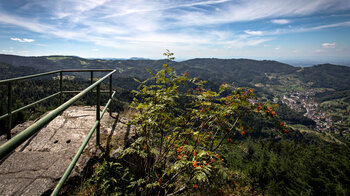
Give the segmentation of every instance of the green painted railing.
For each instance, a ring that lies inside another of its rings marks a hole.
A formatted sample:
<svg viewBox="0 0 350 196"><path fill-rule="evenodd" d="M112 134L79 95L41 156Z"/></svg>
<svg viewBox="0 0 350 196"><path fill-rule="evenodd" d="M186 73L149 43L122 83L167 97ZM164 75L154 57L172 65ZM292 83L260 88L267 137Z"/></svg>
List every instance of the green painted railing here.
<svg viewBox="0 0 350 196"><path fill-rule="evenodd" d="M6 133L8 141L10 138L11 140L11 135L12 115L19 112L23 110L31 107L37 104L59 95L59 103L61 106L62 102L62 95L65 93L78 93L81 91L63 91L63 73L66 72L90 72L91 74L90 83L92 86L93 82L93 72L110 72L115 70L109 69L70 69L68 70L60 70L48 72L37 74L26 76L9 79L3 80L0 81L0 85L5 84L7 84L8 88L8 100L7 107L8 111L7 114L0 116L0 120L7 118L8 128ZM12 100L13 102L12 95L12 84L17 81L39 77L49 75L56 74L59 73L59 80L60 78L59 85L59 92L52 95L50 95L42 99L15 110L12 110ZM112 76L110 76L110 88L109 92L111 96L112 93ZM90 103L92 103L93 92L91 90L90 99Z"/></svg>
<svg viewBox="0 0 350 196"><path fill-rule="evenodd" d="M0 117L0 119L8 118L9 127L11 128L11 122L13 114L28 108L34 105L51 98L60 95L60 106L15 136L11 140L11 134L9 129L7 132L7 139L9 140L0 147L0 160L8 155L16 148L36 133L56 117L73 104L89 92L90 92L90 100L92 103L93 90L96 86L96 120L94 125L86 138L58 183L51 195L57 195L71 172L80 156L95 130L96 130L96 145L100 145L100 121L110 104L116 92L112 92L112 74L117 70L100 69L78 70L60 70L27 76L4 80L0 81L1 84L7 83L8 89L8 113ZM21 80L48 75L60 73L60 92L54 94L23 107L12 111L12 83ZM65 93L78 92L76 91L62 91L63 79L63 72L91 72L91 85L66 102L62 104L62 94ZM109 77L109 98L109 99L100 115L100 93L101 95L100 84ZM110 72L94 83L93 82L93 72Z"/></svg>

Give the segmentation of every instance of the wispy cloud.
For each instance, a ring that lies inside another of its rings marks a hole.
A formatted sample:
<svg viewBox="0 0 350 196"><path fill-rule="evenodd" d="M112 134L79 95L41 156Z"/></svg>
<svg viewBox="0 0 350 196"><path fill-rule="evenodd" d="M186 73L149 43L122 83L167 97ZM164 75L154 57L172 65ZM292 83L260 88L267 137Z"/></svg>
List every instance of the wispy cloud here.
<svg viewBox="0 0 350 196"><path fill-rule="evenodd" d="M346 22L337 23L324 25L317 26L309 28L304 28L307 30L319 30L329 28L331 28L345 26L350 26L350 21L346 21Z"/></svg>
<svg viewBox="0 0 350 196"><path fill-rule="evenodd" d="M190 12L185 10L178 13L177 12L179 24L188 25L200 25L221 24L235 22L250 21L262 19L286 17L300 16L304 16L309 14L320 13L324 11L341 10L345 10L350 8L350 2L341 0L328 1L328 0L307 1L301 0L286 0L282 1L278 0L262 0L258 1L254 0L247 0L245 1L236 1L233 3L228 3L221 7L222 11L217 12L195 11ZM175 16L174 12L173 16Z"/></svg>
<svg viewBox="0 0 350 196"><path fill-rule="evenodd" d="M314 31L322 30L331 28L342 27L346 27L350 26L350 21L348 21L344 22L331 24L314 26L304 27L295 27L281 28L273 30L265 31L261 31L257 30L253 31L248 30L244 32L250 35L258 35L271 36L284 34L299 33Z"/></svg>
<svg viewBox="0 0 350 196"><path fill-rule="evenodd" d="M4 49L2 50L1 51L1 52L6 53L13 53L15 51L13 49L9 49L9 50Z"/></svg>
<svg viewBox="0 0 350 196"><path fill-rule="evenodd" d="M21 42L30 42L28 43L32 42L36 41L34 39L30 39L24 38L23 39L19 38L10 38L11 40Z"/></svg>
<svg viewBox="0 0 350 196"><path fill-rule="evenodd" d="M322 46L324 48L336 48L336 43L323 43Z"/></svg>
<svg viewBox="0 0 350 196"><path fill-rule="evenodd" d="M287 24L291 22L290 20L284 19L275 19L270 21L273 23L276 24Z"/></svg>
<svg viewBox="0 0 350 196"><path fill-rule="evenodd" d="M263 35L263 32L261 31L256 31L246 30L244 31L246 34L253 35L257 35L258 36Z"/></svg>
<svg viewBox="0 0 350 196"><path fill-rule="evenodd" d="M137 1L135 3L129 4L131 3L123 4L123 6L119 6L117 7L121 10L119 12L104 16L103 18L107 18L136 14L148 12L152 13L153 12L165 11L174 9L185 8L189 8L197 6L204 6L219 5L223 3L231 1L232 0L212 0L196 1L190 2L192 1L182 1L180 0L175 2L169 1Z"/></svg>
<svg viewBox="0 0 350 196"><path fill-rule="evenodd" d="M47 25L43 23L31 20L29 20L23 17L10 15L5 13L1 13L1 10L0 13L0 23L4 24L8 24L17 26L22 27L29 30L34 32L38 32L43 33L49 29L48 25Z"/></svg>
<svg viewBox="0 0 350 196"><path fill-rule="evenodd" d="M201 47L212 48L240 48L248 46L256 46L274 39L274 36L281 34L305 32L350 25L350 21L332 24L287 27L283 29L254 29L254 27L246 27L247 30L234 28L236 23L247 21L265 21L267 25L276 24L295 24L293 17L319 13L350 9L350 1L338 0L306 0L262 0L258 1L254 0L237 1L227 0L180 0L176 1L166 0L142 0L122 1L100 0L64 0L56 1L38 0L34 1L28 0L23 0L23 5L14 14L0 9L0 24L20 27L45 36L92 43L98 46L104 46L124 50L144 50L149 52L151 48L162 47L172 47L187 50ZM31 39L13 38L20 42L30 42ZM225 25L233 27L229 29L220 27ZM17 14L23 11L23 15Z"/></svg>

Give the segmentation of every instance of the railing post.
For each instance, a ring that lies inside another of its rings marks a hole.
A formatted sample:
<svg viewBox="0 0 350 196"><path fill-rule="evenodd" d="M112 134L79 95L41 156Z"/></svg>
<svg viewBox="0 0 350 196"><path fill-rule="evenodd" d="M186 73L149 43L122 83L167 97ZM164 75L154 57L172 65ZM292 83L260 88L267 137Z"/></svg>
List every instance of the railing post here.
<svg viewBox="0 0 350 196"><path fill-rule="evenodd" d="M110 76L109 80L110 78L109 85L109 98L112 99L112 75L110 75ZM109 113L111 117L112 115L112 104L110 104L109 109Z"/></svg>
<svg viewBox="0 0 350 196"><path fill-rule="evenodd" d="M63 82L63 73L64 72L60 71L60 87L59 85L60 91L60 95L59 100L60 98L59 103L60 106L62 103L62 88L63 84L62 86Z"/></svg>
<svg viewBox="0 0 350 196"><path fill-rule="evenodd" d="M96 106L96 120L98 121L98 125L96 129L96 145L100 145L100 84L98 84L97 87L97 92L96 101L97 99Z"/></svg>
<svg viewBox="0 0 350 196"><path fill-rule="evenodd" d="M93 90L91 90L90 93L90 105L93 105ZM90 85L94 84L93 83L93 71L91 71L90 74Z"/></svg>
<svg viewBox="0 0 350 196"><path fill-rule="evenodd" d="M8 106L7 108L9 117L8 115L8 123L7 136L7 140L10 140L11 138L11 134L12 118L12 82L9 82L8 85Z"/></svg>

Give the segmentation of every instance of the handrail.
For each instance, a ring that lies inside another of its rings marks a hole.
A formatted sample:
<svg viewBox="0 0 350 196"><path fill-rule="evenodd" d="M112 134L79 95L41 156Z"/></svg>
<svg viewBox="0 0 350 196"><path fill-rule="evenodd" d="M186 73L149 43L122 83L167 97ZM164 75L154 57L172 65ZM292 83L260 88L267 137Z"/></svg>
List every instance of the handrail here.
<svg viewBox="0 0 350 196"><path fill-rule="evenodd" d="M92 71L97 72L107 72L115 70L113 69L64 69L60 71L67 72L88 72Z"/></svg>
<svg viewBox="0 0 350 196"><path fill-rule="evenodd" d="M8 79L2 80L0 80L0 84L5 83L22 80L28 79L32 78L37 77L54 74L56 73L65 72L92 72L90 71L97 72L105 72L112 71L115 69L61 69L63 70L58 70L36 74L25 76Z"/></svg>
<svg viewBox="0 0 350 196"><path fill-rule="evenodd" d="M59 93L56 93L52 95L51 95L39 100L27 105L15 110L11 111L11 115L21 111L28 108L33 106L39 103L41 103L41 102L56 96L60 94L62 92L57 92ZM0 120L1 120L9 116L9 113L5 114L1 116L0 115Z"/></svg>
<svg viewBox="0 0 350 196"><path fill-rule="evenodd" d="M10 140L9 140L1 146L0 147L0 160L6 156L10 153L16 148L36 133L43 127L51 121L66 109L90 91L95 87L99 89L100 83L109 77L114 73L117 71L115 70L114 70L109 73L88 87L72 98L42 118L15 136ZM99 107L96 109L99 110Z"/></svg>
<svg viewBox="0 0 350 196"><path fill-rule="evenodd" d="M32 78L37 77L48 75L54 74L56 73L58 73L63 70L55 70L57 71L43 72L45 73L36 74L25 76L13 78L10 79L0 80L0 84L5 83L17 81L22 80L28 79Z"/></svg>
<svg viewBox="0 0 350 196"><path fill-rule="evenodd" d="M65 172L61 178L59 182L56 186L54 190L51 195L56 196L54 195L58 195L60 190L64 184L64 183L67 179L75 165L87 144L95 130L100 122L100 120L96 120L94 125L90 130L88 135L85 139L83 143L80 147L78 151L75 155L72 161L69 165ZM111 101L115 94L115 91L114 91L111 98L109 100L104 108L101 115L100 114L100 118L101 120L103 116Z"/></svg>
<svg viewBox="0 0 350 196"><path fill-rule="evenodd" d="M23 110L33 106L55 96L59 95L59 103L61 106L62 102L62 94L65 93L71 93L73 92L78 93L81 91L63 91L62 85L63 78L62 76L63 72L91 72L91 86L93 83L93 72L105 72L109 71L110 72L114 70L112 69L62 69L64 70L59 70L47 72L31 75L20 77L10 79L0 80L0 85L3 84L8 84L8 95L7 114L0 116L0 120L4 119L4 118L8 117L8 128L6 133L7 135L7 140L11 139L11 133L12 119L12 115ZM13 111L12 110L12 83L18 81L32 78L37 77L53 74L56 74L54 73L58 73L60 74L59 79L60 79L59 84L59 93L54 94L32 103L20 108ZM110 88L109 93L111 97L112 94L112 89L111 91L112 86L112 82L110 77ZM92 94L93 92L91 90L90 101L91 103L92 101ZM103 93L105 92L104 90Z"/></svg>
<svg viewBox="0 0 350 196"><path fill-rule="evenodd" d="M2 83L8 82L9 92L9 113L0 117L0 120L8 116L11 123L11 115L34 105L50 98L58 95L62 95L66 91L62 91L62 72L91 72L91 85L69 100L52 111L41 119L36 122L30 126L2 145L0 147L0 160L5 157L9 154L16 148L32 136L38 132L42 128L50 122L56 117L73 104L89 92L93 93L93 88L97 88L95 92L97 96L96 101L96 120L93 127L90 130L88 135L79 149L58 183L55 188L51 195L58 195L60 190L69 176L71 172L82 153L88 142L91 138L96 129L96 145L100 145L100 121L105 113L111 102L116 92L114 90L112 94L112 74L116 72L116 70L93 70L62 70L22 77L0 81L0 85ZM11 95L12 97L11 88L11 82L36 77L50 74L54 73L60 73L60 92L53 94L33 103L27 105L21 108L11 111ZM110 94L109 99L102 112L100 115L100 95L101 93L100 86L103 81L108 78L109 77L110 86L109 92ZM94 83L92 82L93 78L93 71L111 71L109 73Z"/></svg>
<svg viewBox="0 0 350 196"><path fill-rule="evenodd" d="M37 133L40 129L46 125L65 110L89 92L94 93L92 89L96 87L96 120L93 127L90 129L89 133L82 144L64 173L51 195L57 196L60 190L69 176L71 172L82 153L88 142L91 138L96 129L96 145L100 145L100 121L105 113L111 102L116 92L114 90L112 94L112 74L116 72L116 70L110 70L112 71L94 83L92 83L94 71L111 71L109 70L60 70L58 71L49 72L45 73L22 77L0 81L0 84L7 82L9 83L9 99L11 99L11 82L36 77L50 74L55 73L60 73L60 92L54 94L46 97L40 100L13 111L11 111L11 107L9 113L0 117L0 120L8 116L9 114L9 119L11 122L11 115L34 105L50 98L56 96L69 91L62 91L62 72L81 72L86 71L91 72L91 85L69 100L52 111L41 119L36 122L30 126L2 145L0 147L0 160L5 157L9 154L16 148L32 136ZM102 112L100 115L100 95L101 93L100 86L103 81L108 78L109 77L110 88L109 91L110 94L109 99Z"/></svg>

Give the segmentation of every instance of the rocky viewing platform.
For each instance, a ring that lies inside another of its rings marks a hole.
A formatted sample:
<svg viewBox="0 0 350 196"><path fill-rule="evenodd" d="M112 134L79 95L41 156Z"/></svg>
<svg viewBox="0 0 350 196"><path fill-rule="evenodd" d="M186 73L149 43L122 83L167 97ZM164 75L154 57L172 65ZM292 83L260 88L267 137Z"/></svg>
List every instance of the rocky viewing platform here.
<svg viewBox="0 0 350 196"><path fill-rule="evenodd" d="M12 154L0 161L0 195L45 195L50 193L56 185L76 153L95 122L96 107L84 106L80 107L76 106L72 106L65 111L37 133L15 150ZM112 157L117 156L127 143L133 136L133 130L127 125L128 119L119 117L119 115L113 113L111 118L108 114L105 114L101 121L101 144L100 148L96 148L96 143L95 134L93 135L69 177L68 182L80 177L83 175L90 161L102 152L109 153ZM34 123L34 121L28 121L17 126L10 132L14 135L18 133ZM0 137L0 145L6 141L4 137Z"/></svg>

